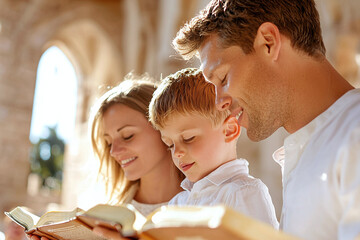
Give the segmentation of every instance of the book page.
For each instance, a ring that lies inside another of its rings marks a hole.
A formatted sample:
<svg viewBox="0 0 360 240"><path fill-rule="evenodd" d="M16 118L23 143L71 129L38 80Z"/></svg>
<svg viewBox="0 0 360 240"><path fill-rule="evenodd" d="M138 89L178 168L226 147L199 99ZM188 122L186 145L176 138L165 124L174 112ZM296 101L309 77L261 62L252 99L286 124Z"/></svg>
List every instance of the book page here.
<svg viewBox="0 0 360 240"><path fill-rule="evenodd" d="M58 222L66 221L76 217L76 215L80 213L80 214L84 212L84 211L78 208L75 209L71 211L52 211L48 212L41 216L35 226L39 226L52 224Z"/></svg>
<svg viewBox="0 0 360 240"><path fill-rule="evenodd" d="M15 208L9 212L5 212L5 214L15 222L20 225L24 227L27 231L28 230L34 227L34 225L38 222L39 218L39 217L33 214L25 209L21 207L17 207Z"/></svg>
<svg viewBox="0 0 360 240"><path fill-rule="evenodd" d="M121 229L121 233L125 236L134 236L136 231L133 229L139 229L146 222L146 218L137 211L132 205L128 204L121 206L115 206L99 204L85 212L84 214L78 215L78 218L87 223L89 226L100 225L110 228L116 228L117 225L119 225ZM89 219L93 217L93 220Z"/></svg>
<svg viewBox="0 0 360 240"><path fill-rule="evenodd" d="M53 236L54 236L59 239L85 240L102 240L104 239L96 235L86 226L82 224L77 220L72 221L59 223L50 225L46 225L38 228L41 232L44 232Z"/></svg>
<svg viewBox="0 0 360 240"><path fill-rule="evenodd" d="M90 209L83 214L84 215L91 216L114 222L122 223L125 222L129 222L133 223L135 220L135 213L136 209L131 207L133 206L128 204L123 206L115 206L103 204L99 204ZM82 214L77 214L80 215Z"/></svg>

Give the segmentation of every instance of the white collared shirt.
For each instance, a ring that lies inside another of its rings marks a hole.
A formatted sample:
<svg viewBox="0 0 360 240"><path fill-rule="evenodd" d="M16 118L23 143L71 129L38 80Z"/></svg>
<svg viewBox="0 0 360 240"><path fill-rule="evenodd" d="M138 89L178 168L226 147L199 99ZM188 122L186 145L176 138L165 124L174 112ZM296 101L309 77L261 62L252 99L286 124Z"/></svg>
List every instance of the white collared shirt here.
<svg viewBox="0 0 360 240"><path fill-rule="evenodd" d="M285 139L284 147L274 153L274 159L282 165L283 181L283 204L280 228L284 231L304 239L329 240L333 239L344 240L353 239L360 234L360 89L355 89L346 93L324 112L308 124Z"/></svg>
<svg viewBox="0 0 360 240"><path fill-rule="evenodd" d="M130 203L145 217L152 213L153 211L163 206L168 204L168 202L159 203L155 204L149 204L137 202L134 198Z"/></svg>
<svg viewBox="0 0 360 240"><path fill-rule="evenodd" d="M178 193L169 203L169 205L212 205L223 204L241 213L269 224L278 230L278 222L276 218L275 211L268 189L262 181L249 175L248 162L244 159L237 159L224 164L219 167L208 175L197 182L193 183L186 179L182 181L181 186L185 191Z"/></svg>

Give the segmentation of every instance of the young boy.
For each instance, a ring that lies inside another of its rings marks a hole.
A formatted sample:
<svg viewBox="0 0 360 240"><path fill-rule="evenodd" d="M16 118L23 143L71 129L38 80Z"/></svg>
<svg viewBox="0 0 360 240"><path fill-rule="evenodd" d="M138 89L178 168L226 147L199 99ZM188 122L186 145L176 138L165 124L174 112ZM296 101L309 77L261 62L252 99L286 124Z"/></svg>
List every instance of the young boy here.
<svg viewBox="0 0 360 240"><path fill-rule="evenodd" d="M237 159L236 145L241 129L237 122L237 116L230 116L228 111L220 111L215 108L215 90L213 85L205 81L201 70L190 68L181 70L176 73L165 78L155 92L149 107L150 120L156 129L160 130L162 139L171 151L173 160L176 166L185 174L186 178L180 185L185 191L179 193L168 203L174 205L210 205L223 204L251 217L267 223L277 229L278 225L273 204L267 188L265 184L249 175L248 162L244 159Z"/></svg>

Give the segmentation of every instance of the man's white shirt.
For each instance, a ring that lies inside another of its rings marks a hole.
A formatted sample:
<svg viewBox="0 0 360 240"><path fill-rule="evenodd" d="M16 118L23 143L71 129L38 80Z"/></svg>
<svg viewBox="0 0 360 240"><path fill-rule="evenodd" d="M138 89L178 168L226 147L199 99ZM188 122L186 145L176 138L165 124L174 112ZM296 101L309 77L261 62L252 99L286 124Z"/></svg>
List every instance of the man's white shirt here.
<svg viewBox="0 0 360 240"><path fill-rule="evenodd" d="M274 153L274 159L282 165L283 183L283 204L280 228L284 231L304 239L328 240L335 239L341 240L350 239L355 239L356 236L360 237L360 89L355 89L346 93L324 112L304 127L286 138L284 146Z"/></svg>

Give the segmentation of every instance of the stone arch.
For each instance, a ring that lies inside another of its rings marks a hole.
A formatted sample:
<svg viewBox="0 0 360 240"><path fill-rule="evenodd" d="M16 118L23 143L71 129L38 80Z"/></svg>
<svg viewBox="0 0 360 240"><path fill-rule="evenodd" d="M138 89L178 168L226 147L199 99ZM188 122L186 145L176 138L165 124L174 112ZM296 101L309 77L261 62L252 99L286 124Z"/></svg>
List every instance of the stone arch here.
<svg viewBox="0 0 360 240"><path fill-rule="evenodd" d="M79 113L77 117L77 123L81 124L87 122L87 113L89 109L89 103L93 101L89 97L97 95L96 90L99 85L113 85L121 79L122 73L120 58L116 47L105 31L96 23L90 19L82 19L69 23L58 30L44 46L44 51L51 46L56 46L62 50L72 63L77 73L80 99L77 109Z"/></svg>
<svg viewBox="0 0 360 240"><path fill-rule="evenodd" d="M47 202L60 202L57 198L34 198L27 195L27 178L29 171L29 150L30 145L29 136L32 107L38 63L42 55L50 46L54 45L60 48L70 60L74 66L78 76L78 102L77 106L75 142L68 144L72 147L66 154L67 162L72 162L64 169L70 174L81 178L82 173L72 171L83 164L78 160L87 161L89 147L86 142L87 132L87 120L90 107L94 99L102 92L98 90L99 84L105 85L115 85L122 77L122 69L121 55L119 51L119 39L115 36L108 34L107 22L103 20L105 14L116 16L121 10L121 4L116 8L112 5L102 7L109 8L102 14L97 14L92 18L92 12L98 12L98 3L80 4L67 5L59 9L49 7L49 12L45 14L36 14L40 7L35 4L27 8L25 16L19 20L18 27L12 33L13 42L10 46L11 57L8 64L9 68L1 74L12 82L13 90L8 94L21 95L21 98L16 97L11 105L13 109L10 118L16 118L21 126L25 127L9 130L3 134L11 136L15 135L22 140L7 138L8 152L14 152L11 165L17 166L18 175L0 185L6 189L6 197L1 201L1 205L4 210L9 203L13 204L13 200L18 199L16 205L24 204L35 209L44 209ZM121 19L113 25L121 26ZM11 150L16 146L17 151ZM6 186L12 185L11 189Z"/></svg>
<svg viewBox="0 0 360 240"><path fill-rule="evenodd" d="M70 207L78 201L74 200L79 197L79 192L83 188L83 182L78 179L86 179L88 173L87 169L80 166L87 166L90 157L88 149L90 148L87 131L88 127L88 117L91 106L95 98L105 90L107 86L112 86L120 81L122 73L120 58L115 46L112 41L103 29L96 23L90 19L82 19L70 23L59 29L44 46L46 50L49 46L56 46L62 50L68 57L72 63L77 73L78 79L78 99L74 139L70 141L65 153L64 166L64 175L63 188L66 189L62 194L61 205Z"/></svg>

